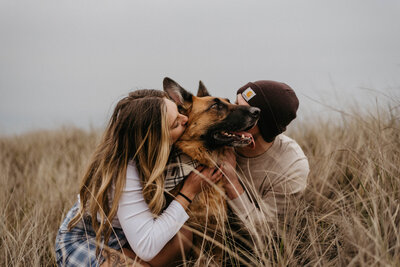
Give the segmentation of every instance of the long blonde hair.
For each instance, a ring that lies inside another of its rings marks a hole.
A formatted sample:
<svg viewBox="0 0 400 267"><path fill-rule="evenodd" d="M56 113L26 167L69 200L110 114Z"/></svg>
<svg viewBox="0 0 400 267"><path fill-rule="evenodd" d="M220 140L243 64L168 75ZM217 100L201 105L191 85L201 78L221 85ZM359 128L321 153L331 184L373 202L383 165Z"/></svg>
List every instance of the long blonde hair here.
<svg viewBox="0 0 400 267"><path fill-rule="evenodd" d="M155 216L159 214L165 205L164 188L164 169L167 163L171 143L167 121L167 111L165 102L166 94L158 90L145 89L132 92L126 97L120 100L117 104L100 143L92 156L90 163L83 177L79 192L80 200L80 206L78 214L73 218L69 224L70 229L76 225L85 213L91 215L93 228L96 233L96 240L99 245L103 235L105 245L107 244L112 230L111 222L117 212L119 200L126 182L126 174L128 162L133 159L140 175L143 188L143 195L150 209ZM100 218L100 224L97 219L98 214Z"/></svg>

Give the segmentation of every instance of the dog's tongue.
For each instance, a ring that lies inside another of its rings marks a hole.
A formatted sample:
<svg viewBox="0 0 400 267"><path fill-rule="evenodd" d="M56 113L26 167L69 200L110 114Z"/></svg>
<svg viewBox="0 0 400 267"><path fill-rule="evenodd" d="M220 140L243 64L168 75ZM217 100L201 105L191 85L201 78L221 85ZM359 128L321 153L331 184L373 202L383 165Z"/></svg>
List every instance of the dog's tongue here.
<svg viewBox="0 0 400 267"><path fill-rule="evenodd" d="M253 150L255 147L255 142L253 137L252 134L251 134L247 132L236 132L235 134L239 135L240 136L245 135L243 136L247 137L251 139L251 141L249 145Z"/></svg>

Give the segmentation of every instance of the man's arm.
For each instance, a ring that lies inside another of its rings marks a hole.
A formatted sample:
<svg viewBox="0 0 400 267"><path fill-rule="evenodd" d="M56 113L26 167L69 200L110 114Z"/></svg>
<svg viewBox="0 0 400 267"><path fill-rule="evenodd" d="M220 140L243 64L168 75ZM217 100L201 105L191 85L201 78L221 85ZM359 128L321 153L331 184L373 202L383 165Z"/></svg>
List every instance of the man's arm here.
<svg viewBox="0 0 400 267"><path fill-rule="evenodd" d="M245 188L249 191L256 191L253 195L257 197L258 208L249 198L239 180L236 170L236 163L234 155L226 154L226 161L223 168L225 175L225 189L229 199L228 202L234 213L248 226L254 226L258 228L266 224L276 222L279 214L283 214L288 205L290 200L304 191L307 183L307 178L309 171L308 162L306 158L297 161L292 164L285 173L274 180L274 184L264 184L268 189L265 193L262 188Z"/></svg>
<svg viewBox="0 0 400 267"><path fill-rule="evenodd" d="M227 150L225 154L225 161L221 168L224 175L224 188L228 198L228 202L230 206L233 210L236 215L244 222L250 215L258 212L254 204L250 200L242 185L239 180L236 170L236 157L233 150ZM250 217L255 217L254 215Z"/></svg>

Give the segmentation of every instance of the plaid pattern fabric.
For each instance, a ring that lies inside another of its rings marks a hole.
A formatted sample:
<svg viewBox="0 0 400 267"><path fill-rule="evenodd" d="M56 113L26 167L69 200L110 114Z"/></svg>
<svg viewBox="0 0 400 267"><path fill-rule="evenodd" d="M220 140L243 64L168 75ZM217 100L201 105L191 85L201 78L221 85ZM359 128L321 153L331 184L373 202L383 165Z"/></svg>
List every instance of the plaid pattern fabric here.
<svg viewBox="0 0 400 267"><path fill-rule="evenodd" d="M92 226L90 217L86 217L80 221L72 230L68 231L68 225L71 220L77 213L79 209L79 202L76 202L67 214L57 234L55 247L57 266L89 266L96 267L101 265L104 261L102 254L102 244L100 247L100 253L96 258L96 246L95 233ZM199 166L198 162L194 161L187 155L175 148L172 149L165 172L165 188L168 192L177 186L182 180L190 174L190 172ZM116 250L120 250L128 242L121 228L113 228L114 231L111 234L107 246Z"/></svg>
<svg viewBox="0 0 400 267"><path fill-rule="evenodd" d="M75 216L79 209L79 204L77 201L68 213L59 230L56 239L55 249L56 251L56 260L58 266L75 266L73 267L89 266L96 267L101 265L104 261L102 254L102 244L100 247L100 253L96 258L96 246L95 233L92 226L90 217L87 217L80 221L74 228L69 231L67 227L71 219ZM118 228L113 228L114 232L111 233L107 246L116 250L121 250L123 246L128 242L122 230Z"/></svg>
<svg viewBox="0 0 400 267"><path fill-rule="evenodd" d="M165 190L169 191L176 187L183 179L189 175L191 171L192 171L199 166L198 162L193 160L187 155L178 149L173 147L171 152L169 158L166 168L165 175L165 181L164 186Z"/></svg>

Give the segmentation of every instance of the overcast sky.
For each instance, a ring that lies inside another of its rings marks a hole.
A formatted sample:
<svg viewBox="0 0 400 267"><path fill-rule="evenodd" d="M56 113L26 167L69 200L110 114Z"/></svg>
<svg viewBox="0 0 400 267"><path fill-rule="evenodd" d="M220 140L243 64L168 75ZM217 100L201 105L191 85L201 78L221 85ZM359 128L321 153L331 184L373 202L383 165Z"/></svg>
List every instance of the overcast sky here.
<svg viewBox="0 0 400 267"><path fill-rule="evenodd" d="M393 95L400 91L400 0L352 0L254 1L219 0L207 1L175 0L151 1L55 0L0 0L0 133L13 134L35 129L54 128L66 124L85 128L104 126L116 102L129 91L140 88L162 88L162 78L169 76L194 93L201 78L212 94L233 99L237 88L250 81L267 79L285 82L295 90L300 99L299 115L317 111L323 113L325 108L310 98L323 103L341 103L353 98L360 101L375 93L361 89L367 88Z"/></svg>

